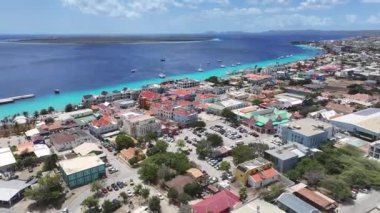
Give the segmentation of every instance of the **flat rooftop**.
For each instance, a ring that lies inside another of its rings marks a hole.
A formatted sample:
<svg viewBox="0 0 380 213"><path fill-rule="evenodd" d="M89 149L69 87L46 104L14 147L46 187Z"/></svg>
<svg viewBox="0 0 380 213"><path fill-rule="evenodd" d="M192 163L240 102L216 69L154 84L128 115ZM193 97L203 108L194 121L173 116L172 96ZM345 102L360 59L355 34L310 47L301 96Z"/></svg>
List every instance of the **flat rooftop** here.
<svg viewBox="0 0 380 213"><path fill-rule="evenodd" d="M102 165L105 163L97 156L83 156L81 157L77 157L72 159L64 160L63 160L58 163L59 165L65 173L67 175L69 175L85 170Z"/></svg>
<svg viewBox="0 0 380 213"><path fill-rule="evenodd" d="M311 136L319 134L325 132L325 130L323 129L330 128L333 126L331 124L320 121L315 120L310 118L305 118L303 119L297 120L289 122L286 124L284 125L293 129L291 130L305 136Z"/></svg>
<svg viewBox="0 0 380 213"><path fill-rule="evenodd" d="M332 119L332 121L346 123L352 124L358 126L376 133L380 133L380 109L378 108L369 108L364 110L353 113L336 118Z"/></svg>

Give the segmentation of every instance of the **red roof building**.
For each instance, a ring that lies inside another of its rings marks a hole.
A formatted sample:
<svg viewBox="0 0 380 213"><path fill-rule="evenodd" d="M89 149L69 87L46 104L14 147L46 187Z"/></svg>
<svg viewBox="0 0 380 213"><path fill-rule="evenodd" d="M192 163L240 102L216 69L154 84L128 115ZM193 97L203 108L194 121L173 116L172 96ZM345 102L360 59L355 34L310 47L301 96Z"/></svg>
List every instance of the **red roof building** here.
<svg viewBox="0 0 380 213"><path fill-rule="evenodd" d="M272 168L268 168L270 169L263 170L251 175L248 179L248 184L253 187L256 188L260 188L270 184L278 180L279 176L278 172L274 169Z"/></svg>
<svg viewBox="0 0 380 213"><path fill-rule="evenodd" d="M240 198L229 190L224 190L220 192L219 192L212 196L193 205L192 206L194 213L210 213L208 212L217 213L228 213L240 200Z"/></svg>
<svg viewBox="0 0 380 213"><path fill-rule="evenodd" d="M149 110L151 104L156 101L159 101L161 97L162 96L158 93L150 91L143 91L140 93L139 100L139 106L142 108Z"/></svg>

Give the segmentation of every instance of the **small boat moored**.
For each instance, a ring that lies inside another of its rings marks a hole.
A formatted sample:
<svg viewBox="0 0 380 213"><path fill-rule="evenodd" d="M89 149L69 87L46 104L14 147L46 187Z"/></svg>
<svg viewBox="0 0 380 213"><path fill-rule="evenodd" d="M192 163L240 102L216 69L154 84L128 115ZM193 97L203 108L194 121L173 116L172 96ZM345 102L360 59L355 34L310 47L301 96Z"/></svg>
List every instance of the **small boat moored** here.
<svg viewBox="0 0 380 213"><path fill-rule="evenodd" d="M165 78L167 76L163 73L159 73L158 77L159 76L161 78Z"/></svg>
<svg viewBox="0 0 380 213"><path fill-rule="evenodd" d="M59 89L55 89L54 92L56 94L60 94L60 90Z"/></svg>

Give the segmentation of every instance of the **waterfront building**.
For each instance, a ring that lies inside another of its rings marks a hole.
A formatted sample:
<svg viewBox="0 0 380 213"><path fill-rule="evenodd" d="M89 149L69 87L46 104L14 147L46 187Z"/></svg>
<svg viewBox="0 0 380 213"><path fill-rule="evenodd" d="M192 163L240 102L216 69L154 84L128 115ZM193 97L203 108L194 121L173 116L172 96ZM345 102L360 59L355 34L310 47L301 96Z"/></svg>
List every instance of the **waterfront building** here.
<svg viewBox="0 0 380 213"><path fill-rule="evenodd" d="M200 85L200 82L196 80L186 78L184 79L176 80L175 83L176 87L179 88L189 88L196 87Z"/></svg>
<svg viewBox="0 0 380 213"><path fill-rule="evenodd" d="M160 101L161 97L162 96L158 93L150 91L142 91L140 94L138 102L139 103L139 107L143 109L149 110L152 103Z"/></svg>
<svg viewBox="0 0 380 213"><path fill-rule="evenodd" d="M173 120L179 124L180 126L185 127L192 123L196 122L198 119L198 113L195 111L194 110L180 107L178 107L174 109L173 114Z"/></svg>
<svg viewBox="0 0 380 213"><path fill-rule="evenodd" d="M114 121L108 113L103 113L103 115L99 118L91 121L89 125L89 129L90 133L99 138L100 137L102 137L102 135L113 132L118 132L119 127L118 126L116 121Z"/></svg>
<svg viewBox="0 0 380 213"><path fill-rule="evenodd" d="M94 155L88 155L60 161L58 163L59 170L61 171L62 177L68 186L69 188L73 188L90 183L99 179L105 177L106 173L105 164L98 156Z"/></svg>
<svg viewBox="0 0 380 213"><path fill-rule="evenodd" d="M321 145L323 143L334 136L336 129L330 124L322 121L318 121L310 118L305 118L303 119L295 120L279 126L279 131L278 133L281 137L284 142L295 142L303 145L310 148L319 148Z"/></svg>
<svg viewBox="0 0 380 213"><path fill-rule="evenodd" d="M125 87L124 89L120 91L116 90L110 93L106 91L104 91L99 95L84 95L82 98L82 105L88 108L94 105L106 102L112 102L118 100L124 99L137 100L141 91L139 90L129 90Z"/></svg>
<svg viewBox="0 0 380 213"><path fill-rule="evenodd" d="M158 135L162 134L161 133L161 125L159 121L155 118L149 115L144 115L133 112L129 112L122 115L123 125L122 130L127 134L135 138L143 137L150 133L155 133Z"/></svg>

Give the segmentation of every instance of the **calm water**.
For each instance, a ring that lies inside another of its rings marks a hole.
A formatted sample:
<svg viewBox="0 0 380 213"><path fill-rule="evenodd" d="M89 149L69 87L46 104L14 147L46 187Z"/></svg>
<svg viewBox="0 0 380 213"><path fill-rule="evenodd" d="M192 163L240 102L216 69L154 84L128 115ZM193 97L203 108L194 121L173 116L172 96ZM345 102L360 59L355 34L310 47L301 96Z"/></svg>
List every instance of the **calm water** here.
<svg viewBox="0 0 380 213"><path fill-rule="evenodd" d="M32 93L36 95L35 99L20 101L12 104L0 105L0 117L26 111L30 112L51 106L60 109L67 103L79 103L82 95L90 93L97 93L103 90L120 89L125 86L129 88L137 88L147 83L160 81L157 76L162 66L160 61L161 57L166 59L164 66L165 73L168 77L177 78L186 76L200 80L212 75L224 76L226 71L239 68L220 69L217 60L223 60L223 64L230 65L239 62L243 65L239 69L256 65L267 66L277 62L286 63L315 56L318 52L317 50L293 46L289 42L299 40L337 39L343 37L334 35L329 36L295 35L280 36L276 35L219 35L220 41L181 43L114 44L34 44L0 43L0 98ZM293 57L277 60L279 56L293 54ZM208 72L201 73L196 72L200 65ZM53 95L53 90L57 88L61 90L61 95ZM138 69L137 73L131 74L130 69Z"/></svg>

